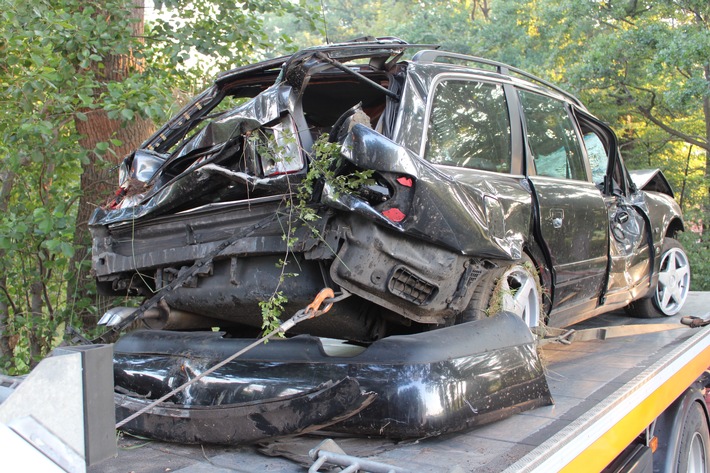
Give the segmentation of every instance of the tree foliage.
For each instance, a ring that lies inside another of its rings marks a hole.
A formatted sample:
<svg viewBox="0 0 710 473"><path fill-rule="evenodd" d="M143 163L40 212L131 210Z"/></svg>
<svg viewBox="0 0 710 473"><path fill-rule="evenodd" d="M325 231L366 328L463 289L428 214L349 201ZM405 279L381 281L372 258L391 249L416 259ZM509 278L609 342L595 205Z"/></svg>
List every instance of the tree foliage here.
<svg viewBox="0 0 710 473"><path fill-rule="evenodd" d="M441 44L445 49L501 60L551 80L581 96L593 113L613 125L620 137L624 157L631 167L661 167L668 175L693 229L706 231L704 235L685 235L685 245L705 249L709 243L710 183L710 4L705 0L436 0L355 2L351 0L248 0L236 3L225 0L155 0L156 13L147 20L143 35L134 34L134 0L38 0L34 1L0 0L0 313L0 368L14 373L25 369L52 346L61 330L81 308L96 310L96 299L70 298L80 266L87 263L74 242L82 170L90 163L109 172L125 151L119 132L91 142L88 149L80 131L98 112L122 125L145 119L161 122L179 107L183 97L195 94L215 72L308 45L346 40L365 35L400 37L412 43ZM695 271L694 288L710 288L710 269L705 251L692 254ZM113 76L112 58L124 58L131 63L119 80ZM108 196L89 195L98 206Z"/></svg>
<svg viewBox="0 0 710 473"><path fill-rule="evenodd" d="M233 67L256 58L265 47L289 42L284 38L274 39L263 29L261 13L304 15L300 5L286 0L247 1L239 8L225 0L199 1L175 0L156 2L159 12L142 37L134 34L134 0L40 0L36 1L0 0L0 161L0 362L0 370L14 372L26 370L52 347L64 326L75 323L74 316L81 308L96 309L96 300L67 298L77 283L78 266L87 265L86 258L71 261L77 250L74 240L82 170L89 164L110 169L123 152L120 131L91 142L90 150L83 147L82 124L94 121L99 114L126 126L140 119L162 121L179 105L174 97L192 93L205 79L205 69ZM115 78L116 60L131 62L119 78ZM109 196L92 193L89 197L98 206ZM109 180L115 183L115 171Z"/></svg>

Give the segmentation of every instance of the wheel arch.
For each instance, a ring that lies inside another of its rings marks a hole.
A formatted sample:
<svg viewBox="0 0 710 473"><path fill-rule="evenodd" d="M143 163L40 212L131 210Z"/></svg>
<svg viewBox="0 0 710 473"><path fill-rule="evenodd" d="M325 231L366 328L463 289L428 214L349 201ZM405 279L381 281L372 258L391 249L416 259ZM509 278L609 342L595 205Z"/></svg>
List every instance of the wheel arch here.
<svg viewBox="0 0 710 473"><path fill-rule="evenodd" d="M532 261L537 271L540 281L539 281L542 289L543 309L545 320L549 317L554 299L554 277L551 263L546 254L534 240L525 246L523 251Z"/></svg>
<svg viewBox="0 0 710 473"><path fill-rule="evenodd" d="M677 239L678 233L685 231L684 224L680 218L676 217L669 222L665 232L665 237L669 237Z"/></svg>

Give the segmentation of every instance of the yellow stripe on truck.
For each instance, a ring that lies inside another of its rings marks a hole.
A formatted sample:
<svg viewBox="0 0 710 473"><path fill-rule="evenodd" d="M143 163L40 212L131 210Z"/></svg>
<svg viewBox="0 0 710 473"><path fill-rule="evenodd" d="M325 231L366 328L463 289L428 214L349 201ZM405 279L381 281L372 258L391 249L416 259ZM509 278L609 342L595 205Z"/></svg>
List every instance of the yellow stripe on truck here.
<svg viewBox="0 0 710 473"><path fill-rule="evenodd" d="M560 471L569 472L600 471L610 463L641 433L710 366L710 346L706 346L702 352L690 360L654 391L600 437L565 466Z"/></svg>

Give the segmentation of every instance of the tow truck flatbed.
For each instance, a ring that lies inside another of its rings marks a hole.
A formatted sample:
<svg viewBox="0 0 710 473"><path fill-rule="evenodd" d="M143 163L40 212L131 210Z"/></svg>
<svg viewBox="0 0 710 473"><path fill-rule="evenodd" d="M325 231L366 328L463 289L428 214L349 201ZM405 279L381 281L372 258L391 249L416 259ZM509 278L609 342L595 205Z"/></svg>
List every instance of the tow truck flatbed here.
<svg viewBox="0 0 710 473"><path fill-rule="evenodd" d="M579 329L613 326L660 324L677 324L678 328L602 340L576 341L570 344L553 343L543 346L541 355L555 405L534 409L466 432L430 438L397 442L379 438L371 439L313 435L276 440L257 446L228 447L172 444L124 436L119 438L119 456L90 468L91 472L120 472L153 473L169 471L185 473L248 472L256 471L285 472L305 471L312 462L307 452L326 438L332 437L347 454L419 472L486 471L583 471L599 471L611 462L710 366L710 327L690 329L680 324L680 316L663 319L631 319L618 312L600 316L574 327ZM682 315L706 316L710 305L710 292L690 294Z"/></svg>

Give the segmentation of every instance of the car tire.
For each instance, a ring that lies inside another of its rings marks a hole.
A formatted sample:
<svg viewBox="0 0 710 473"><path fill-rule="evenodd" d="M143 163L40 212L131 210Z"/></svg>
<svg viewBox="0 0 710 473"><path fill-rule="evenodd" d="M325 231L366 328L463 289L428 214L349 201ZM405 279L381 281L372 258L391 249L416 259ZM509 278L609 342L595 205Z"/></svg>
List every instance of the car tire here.
<svg viewBox="0 0 710 473"><path fill-rule="evenodd" d="M519 262L508 266L491 269L481 277L475 288L470 302L465 310L459 315L457 322L461 323L484 318L504 311L511 312L521 317L530 328L537 327L541 319L543 306L542 301L542 291L537 272L530 258L526 256Z"/></svg>
<svg viewBox="0 0 710 473"><path fill-rule="evenodd" d="M680 472L706 473L710 472L710 458L707 456L710 451L710 431L706 419L704 410L698 402L694 402L689 408L682 427L675 471Z"/></svg>
<svg viewBox="0 0 710 473"><path fill-rule="evenodd" d="M675 239L666 236L664 241L657 285L644 298L637 300L628 305L626 310L629 315L641 318L652 318L673 316L679 312L686 300L690 286L690 267L688 258L682 245Z"/></svg>

